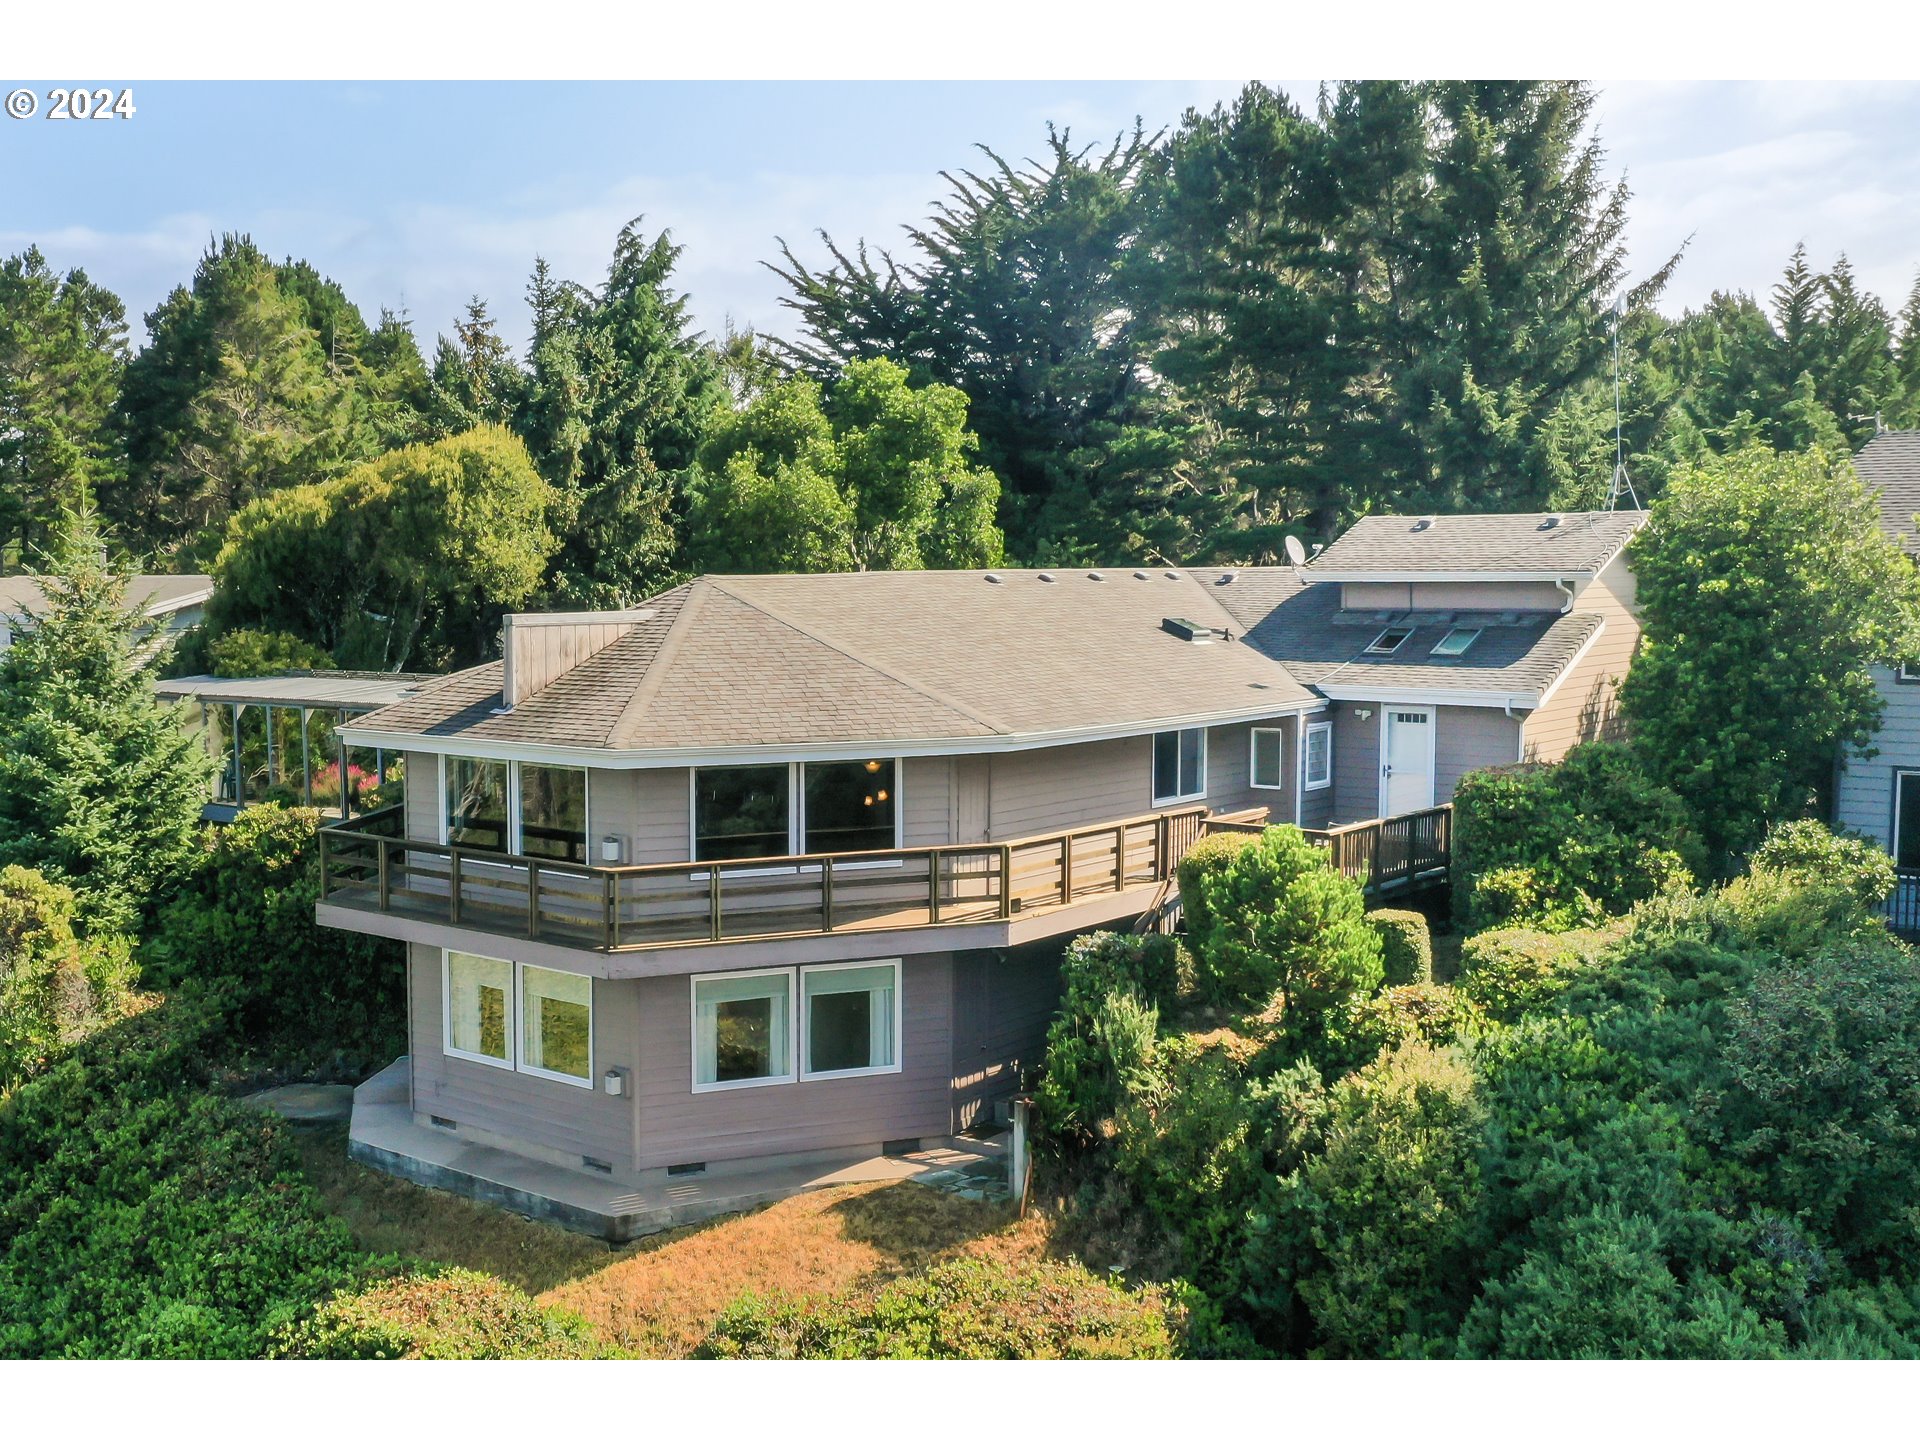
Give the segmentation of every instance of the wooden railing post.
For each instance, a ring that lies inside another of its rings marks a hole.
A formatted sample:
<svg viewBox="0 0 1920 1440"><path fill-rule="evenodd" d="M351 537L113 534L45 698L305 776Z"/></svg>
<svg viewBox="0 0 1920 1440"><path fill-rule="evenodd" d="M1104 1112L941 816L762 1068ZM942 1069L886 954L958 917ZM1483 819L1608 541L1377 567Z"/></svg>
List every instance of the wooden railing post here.
<svg viewBox="0 0 1920 1440"><path fill-rule="evenodd" d="M928 851L929 874L928 885L929 924L940 924L941 902L941 891L940 856L938 851Z"/></svg>
<svg viewBox="0 0 1920 1440"><path fill-rule="evenodd" d="M709 871L710 939L715 942L721 940L723 934L722 913L722 888L720 871L716 863Z"/></svg>
<svg viewBox="0 0 1920 1440"><path fill-rule="evenodd" d="M540 932L539 909L539 862L536 857L528 856L527 861L527 879L526 883L527 905L527 933L529 938L538 939Z"/></svg>
<svg viewBox="0 0 1920 1440"><path fill-rule="evenodd" d="M391 889L390 874L390 844L385 838L376 838L378 879L378 903L380 911L384 913L389 910Z"/></svg>
<svg viewBox="0 0 1920 1440"><path fill-rule="evenodd" d="M999 876L1000 890L1000 914L1003 919L1010 918L1013 912L1012 871L1012 846L1003 844L1000 848L1000 872Z"/></svg>
<svg viewBox="0 0 1920 1440"><path fill-rule="evenodd" d="M609 871L605 878L605 923L603 927L608 949L619 950L621 941L618 884L618 874Z"/></svg>
<svg viewBox="0 0 1920 1440"><path fill-rule="evenodd" d="M1125 838L1126 828L1123 824L1115 827L1114 832L1115 863L1114 868L1114 890L1117 892L1125 889Z"/></svg>
<svg viewBox="0 0 1920 1440"><path fill-rule="evenodd" d="M450 866L449 923L456 925L460 924L462 903L461 888L461 851L455 847L450 849L449 854Z"/></svg>
<svg viewBox="0 0 1920 1440"><path fill-rule="evenodd" d="M823 932L831 932L834 928L834 860L829 856L823 860L822 869L821 893L822 927Z"/></svg>
<svg viewBox="0 0 1920 1440"><path fill-rule="evenodd" d="M329 836L326 827L321 827L318 836L318 859L321 884L321 893L320 897L323 901L328 897L331 887L331 876Z"/></svg>
<svg viewBox="0 0 1920 1440"><path fill-rule="evenodd" d="M1061 838L1061 875L1059 888L1060 900L1063 905L1070 904L1072 899L1073 861L1073 835L1069 832Z"/></svg>
<svg viewBox="0 0 1920 1440"><path fill-rule="evenodd" d="M1169 817L1163 814L1156 818L1155 841L1155 880L1162 881L1169 879L1174 869L1171 859L1171 841Z"/></svg>

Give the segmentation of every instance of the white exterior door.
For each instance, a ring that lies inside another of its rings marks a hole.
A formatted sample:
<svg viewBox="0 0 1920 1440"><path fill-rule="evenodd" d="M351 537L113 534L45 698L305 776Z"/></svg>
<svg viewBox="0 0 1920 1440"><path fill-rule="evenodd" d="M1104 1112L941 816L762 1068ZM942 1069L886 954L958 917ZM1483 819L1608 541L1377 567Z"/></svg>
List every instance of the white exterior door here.
<svg viewBox="0 0 1920 1440"><path fill-rule="evenodd" d="M1383 716L1380 814L1383 818L1429 808L1434 805L1434 744L1435 716L1432 708L1386 707Z"/></svg>

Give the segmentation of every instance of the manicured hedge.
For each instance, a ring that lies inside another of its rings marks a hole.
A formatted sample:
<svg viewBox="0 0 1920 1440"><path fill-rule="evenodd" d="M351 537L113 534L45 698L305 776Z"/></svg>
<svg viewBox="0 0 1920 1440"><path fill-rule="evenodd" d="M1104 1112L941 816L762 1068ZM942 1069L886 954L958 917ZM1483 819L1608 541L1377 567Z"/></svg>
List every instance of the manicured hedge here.
<svg viewBox="0 0 1920 1440"><path fill-rule="evenodd" d="M1381 938L1385 983L1390 986L1398 986L1430 983L1432 979L1432 947L1430 929L1426 917L1415 910L1380 909L1369 912L1367 918Z"/></svg>

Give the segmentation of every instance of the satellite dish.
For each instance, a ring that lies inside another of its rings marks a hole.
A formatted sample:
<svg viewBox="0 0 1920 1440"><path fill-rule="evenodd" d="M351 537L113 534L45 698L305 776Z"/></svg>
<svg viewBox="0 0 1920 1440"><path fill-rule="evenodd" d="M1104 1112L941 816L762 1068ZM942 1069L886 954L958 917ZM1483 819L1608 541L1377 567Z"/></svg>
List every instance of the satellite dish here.
<svg viewBox="0 0 1920 1440"><path fill-rule="evenodd" d="M1300 539L1293 535L1287 535L1284 540L1284 550L1291 565L1298 566L1305 564L1307 557L1305 549Z"/></svg>

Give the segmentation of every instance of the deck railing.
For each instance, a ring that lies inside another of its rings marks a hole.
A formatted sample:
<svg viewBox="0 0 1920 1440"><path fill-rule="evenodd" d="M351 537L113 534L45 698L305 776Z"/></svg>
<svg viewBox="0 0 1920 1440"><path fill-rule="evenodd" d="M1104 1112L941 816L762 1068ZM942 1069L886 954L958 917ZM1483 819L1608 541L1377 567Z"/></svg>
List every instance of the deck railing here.
<svg viewBox="0 0 1920 1440"><path fill-rule="evenodd" d="M1350 878L1361 879L1369 890L1389 889L1444 876L1450 867L1452 808L1450 804L1382 819L1370 819L1328 829L1304 829L1306 839L1329 850L1333 868ZM1267 826L1264 821L1212 816L1206 823L1208 830L1257 834Z"/></svg>
<svg viewBox="0 0 1920 1440"><path fill-rule="evenodd" d="M599 866L414 840L394 833L393 811L384 811L320 830L322 901L609 951L874 929L950 925L994 920L1165 881L1201 830L1203 806L1000 843L650 865Z"/></svg>
<svg viewBox="0 0 1920 1440"><path fill-rule="evenodd" d="M1904 937L1920 936L1920 869L1895 868L1895 887L1882 908L1890 930Z"/></svg>

